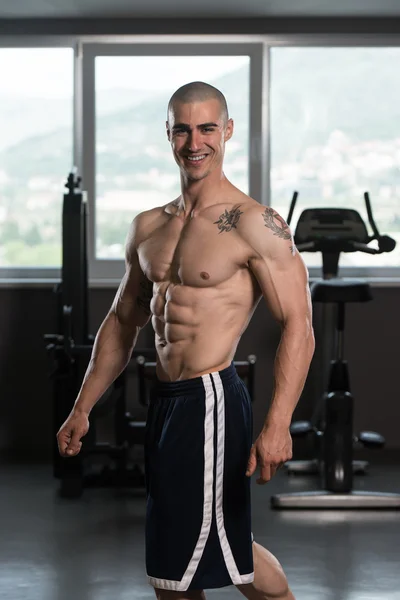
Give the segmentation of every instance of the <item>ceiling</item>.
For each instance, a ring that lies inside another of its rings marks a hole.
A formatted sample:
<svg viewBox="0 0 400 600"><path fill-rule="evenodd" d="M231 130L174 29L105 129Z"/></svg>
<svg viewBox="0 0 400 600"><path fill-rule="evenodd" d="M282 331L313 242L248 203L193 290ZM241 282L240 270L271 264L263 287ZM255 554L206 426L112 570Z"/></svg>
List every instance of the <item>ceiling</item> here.
<svg viewBox="0 0 400 600"><path fill-rule="evenodd" d="M183 0L111 0L52 0L20 0L12 2L8 0L0 0L0 18L87 18L122 17L204 17L274 17L377 17L400 16L400 0L218 0L205 0L194 2Z"/></svg>

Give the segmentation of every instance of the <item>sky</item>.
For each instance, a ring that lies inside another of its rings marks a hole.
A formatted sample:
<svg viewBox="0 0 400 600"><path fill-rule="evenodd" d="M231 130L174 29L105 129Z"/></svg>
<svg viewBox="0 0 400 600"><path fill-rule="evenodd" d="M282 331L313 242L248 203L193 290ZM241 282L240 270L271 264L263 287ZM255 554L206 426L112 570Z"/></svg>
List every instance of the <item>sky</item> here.
<svg viewBox="0 0 400 600"><path fill-rule="evenodd" d="M146 57L129 56L103 57L96 58L96 87L98 91L119 88L161 91L162 90L175 90L182 82L182 74L185 74L185 81L201 80L209 81L249 63L249 56L173 57ZM0 95L51 98L63 98L72 96L73 78L73 50L69 48L0 48Z"/></svg>

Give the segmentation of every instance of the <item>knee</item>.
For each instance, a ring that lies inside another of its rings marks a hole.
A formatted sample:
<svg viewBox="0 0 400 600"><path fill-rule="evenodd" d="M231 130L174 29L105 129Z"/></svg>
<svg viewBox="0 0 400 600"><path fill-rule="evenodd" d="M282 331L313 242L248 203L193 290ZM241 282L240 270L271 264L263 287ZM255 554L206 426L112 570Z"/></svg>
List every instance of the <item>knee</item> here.
<svg viewBox="0 0 400 600"><path fill-rule="evenodd" d="M276 572L273 581L269 581L267 585L255 586L255 589L257 593L257 599L262 600L285 600L291 596L289 596L290 592L289 585L285 575L282 570L280 573Z"/></svg>
<svg viewBox="0 0 400 600"><path fill-rule="evenodd" d="M257 592L257 598L264 600L277 600L290 598L290 591L288 581L281 564L276 557L267 550L261 546L258 545L254 547L254 558L255 576L253 585Z"/></svg>
<svg viewBox="0 0 400 600"><path fill-rule="evenodd" d="M273 600L284 599L288 598L289 592L289 586L287 578L279 561L276 568L275 580L275 584L274 588L273 593L267 600Z"/></svg>
<svg viewBox="0 0 400 600"><path fill-rule="evenodd" d="M290 591L288 582L284 574L282 579L277 586L272 595L270 594L267 598L266 596L266 600L287 600L289 597Z"/></svg>

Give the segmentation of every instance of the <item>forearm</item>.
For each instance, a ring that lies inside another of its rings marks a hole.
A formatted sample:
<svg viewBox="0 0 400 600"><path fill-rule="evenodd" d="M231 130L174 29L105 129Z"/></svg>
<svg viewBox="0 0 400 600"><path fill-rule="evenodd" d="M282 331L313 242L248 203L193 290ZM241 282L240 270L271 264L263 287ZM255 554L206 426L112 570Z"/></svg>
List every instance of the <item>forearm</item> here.
<svg viewBox="0 0 400 600"><path fill-rule="evenodd" d="M283 425L289 427L294 410L297 404L304 386L314 351L315 345L313 331L311 324L298 325L298 323L284 325L274 364L274 386L273 395L264 426L274 425Z"/></svg>
<svg viewBox="0 0 400 600"><path fill-rule="evenodd" d="M129 327L120 323L115 313L110 311L100 327L96 337L90 361L80 390L74 406L74 411L81 411L89 414L95 404L125 368L129 361L139 333L140 328L133 325Z"/></svg>

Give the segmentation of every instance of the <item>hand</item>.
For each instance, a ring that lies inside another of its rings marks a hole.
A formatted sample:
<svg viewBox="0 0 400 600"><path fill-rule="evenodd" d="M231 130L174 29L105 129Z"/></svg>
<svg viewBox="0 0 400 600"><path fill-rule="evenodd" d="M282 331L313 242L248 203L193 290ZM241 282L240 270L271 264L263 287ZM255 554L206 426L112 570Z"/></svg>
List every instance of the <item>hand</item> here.
<svg viewBox="0 0 400 600"><path fill-rule="evenodd" d="M277 469L284 463L292 458L292 439L288 428L275 425L267 425L262 431L253 445L251 449L246 475L251 477L255 471L258 463L260 470L260 476L257 480L257 484L266 484L275 474Z"/></svg>
<svg viewBox="0 0 400 600"><path fill-rule="evenodd" d="M60 429L57 435L57 441L60 455L64 457L70 457L75 456L80 452L82 445L81 438L85 436L89 429L89 422L88 415L85 413L76 412L72 411L70 415Z"/></svg>

